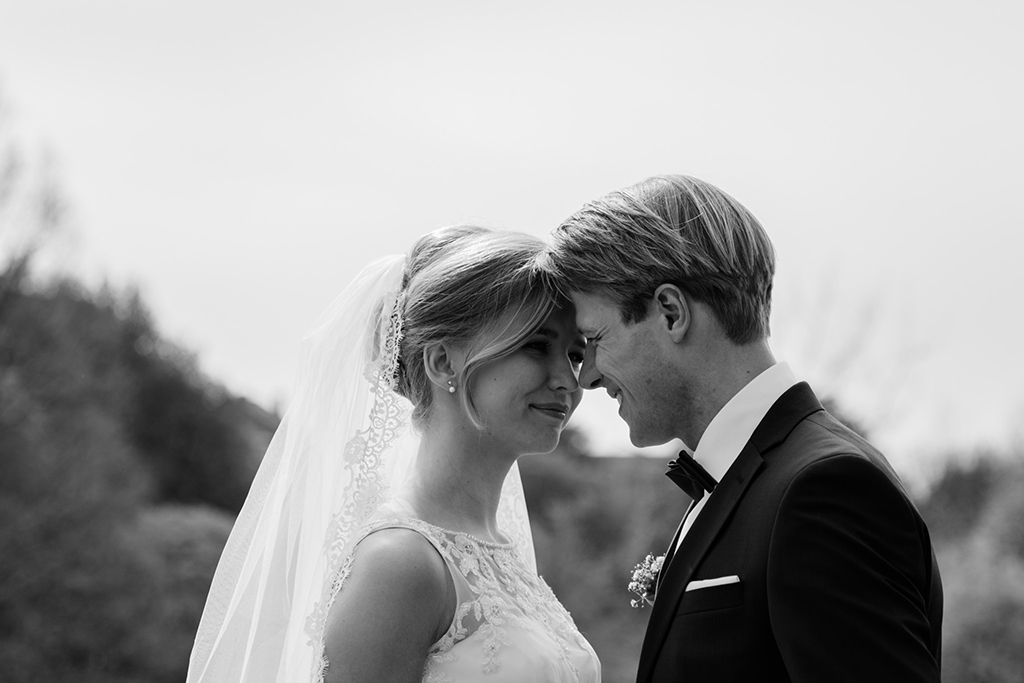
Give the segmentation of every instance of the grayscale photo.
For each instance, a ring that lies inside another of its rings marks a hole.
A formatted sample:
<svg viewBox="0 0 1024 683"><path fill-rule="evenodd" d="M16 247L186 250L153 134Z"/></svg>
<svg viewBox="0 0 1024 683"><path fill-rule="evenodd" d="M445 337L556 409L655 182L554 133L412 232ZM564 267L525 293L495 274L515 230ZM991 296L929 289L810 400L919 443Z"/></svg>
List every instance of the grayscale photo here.
<svg viewBox="0 0 1024 683"><path fill-rule="evenodd" d="M1024 183L1024 4L1007 0L831 3L577 0L517 3L183 0L0 0L0 682L25 683L1024 683L1024 235L1018 205Z"/></svg>

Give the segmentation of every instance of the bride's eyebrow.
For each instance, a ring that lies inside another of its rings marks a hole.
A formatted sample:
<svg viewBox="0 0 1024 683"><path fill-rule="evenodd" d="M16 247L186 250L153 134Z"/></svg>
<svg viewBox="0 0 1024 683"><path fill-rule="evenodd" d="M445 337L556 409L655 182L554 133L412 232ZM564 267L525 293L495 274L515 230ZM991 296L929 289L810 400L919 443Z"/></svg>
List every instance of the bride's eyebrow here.
<svg viewBox="0 0 1024 683"><path fill-rule="evenodd" d="M545 327L541 327L533 334L544 337L550 340L557 340L560 336L560 332L557 330ZM582 347L586 347L586 336L582 332L576 331L576 333L569 335L573 344Z"/></svg>

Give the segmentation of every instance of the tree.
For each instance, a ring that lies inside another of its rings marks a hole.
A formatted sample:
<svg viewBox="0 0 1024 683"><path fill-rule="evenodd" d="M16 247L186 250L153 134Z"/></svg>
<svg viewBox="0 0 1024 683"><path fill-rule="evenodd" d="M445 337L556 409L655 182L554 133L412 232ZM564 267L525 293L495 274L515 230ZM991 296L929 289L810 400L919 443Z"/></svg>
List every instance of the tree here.
<svg viewBox="0 0 1024 683"><path fill-rule="evenodd" d="M8 133L6 112L0 112L0 659L4 683L70 679L87 683L172 682L184 679L190 647L219 554L276 422L249 402L233 397L199 373L190 354L161 338L138 294L106 289L93 293L67 278L43 281L31 271L40 249L60 227L63 208L54 184L34 169Z"/></svg>
<svg viewBox="0 0 1024 683"><path fill-rule="evenodd" d="M18 291L27 277L34 256L61 227L65 211L65 203L52 174L50 163L29 158L23 151L13 132L12 115L2 90L0 90L0 325L14 292Z"/></svg>

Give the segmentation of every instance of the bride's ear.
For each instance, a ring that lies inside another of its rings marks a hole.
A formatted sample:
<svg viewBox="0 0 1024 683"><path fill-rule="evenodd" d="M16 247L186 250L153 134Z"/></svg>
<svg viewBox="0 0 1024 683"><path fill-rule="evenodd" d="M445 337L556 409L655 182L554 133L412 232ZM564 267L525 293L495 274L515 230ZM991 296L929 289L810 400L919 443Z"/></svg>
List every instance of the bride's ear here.
<svg viewBox="0 0 1024 683"><path fill-rule="evenodd" d="M456 372L453 355L449 346L443 343L433 343L425 346L423 350L423 361L426 374L431 383L444 391L448 392L450 387L455 380Z"/></svg>

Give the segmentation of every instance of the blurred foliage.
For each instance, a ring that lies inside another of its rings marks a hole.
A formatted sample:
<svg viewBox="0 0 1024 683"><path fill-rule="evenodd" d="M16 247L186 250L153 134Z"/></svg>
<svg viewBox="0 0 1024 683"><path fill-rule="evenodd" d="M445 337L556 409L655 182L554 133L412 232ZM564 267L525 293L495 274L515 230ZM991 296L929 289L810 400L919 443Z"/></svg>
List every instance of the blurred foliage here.
<svg viewBox="0 0 1024 683"><path fill-rule="evenodd" d="M89 293L66 281L45 288L29 287L21 260L0 271L4 303L0 311L0 653L5 683L70 680L87 682L183 681L192 640L218 556L276 421L246 401L230 397L199 375L190 357L159 338L136 294Z"/></svg>
<svg viewBox="0 0 1024 683"><path fill-rule="evenodd" d="M943 677L947 683L999 683L1024 680L1024 523L1024 453L1016 453L1012 459L985 452L967 461L952 460L920 506L935 540L944 586Z"/></svg>

